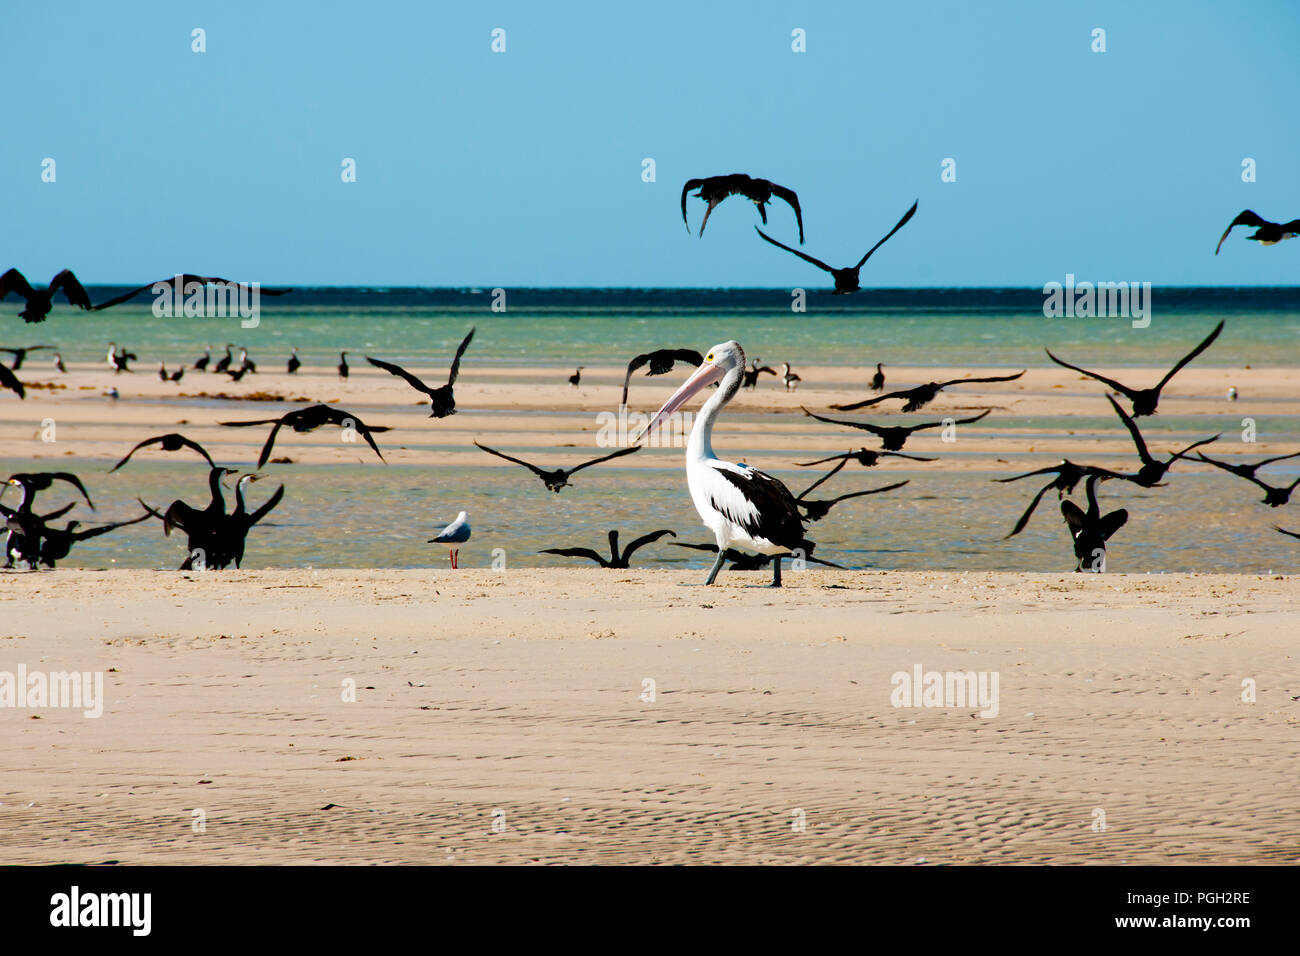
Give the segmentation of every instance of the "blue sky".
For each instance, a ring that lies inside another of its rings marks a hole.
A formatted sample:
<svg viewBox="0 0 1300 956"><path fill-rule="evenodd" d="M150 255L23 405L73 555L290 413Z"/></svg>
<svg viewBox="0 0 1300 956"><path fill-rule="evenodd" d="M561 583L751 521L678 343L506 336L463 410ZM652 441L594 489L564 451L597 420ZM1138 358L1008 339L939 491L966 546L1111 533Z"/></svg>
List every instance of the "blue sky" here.
<svg viewBox="0 0 1300 956"><path fill-rule="evenodd" d="M0 146L1 261L42 282L66 265L88 282L144 282L178 271L210 272L280 284L829 287L829 277L759 240L753 206L736 197L715 210L704 239L687 236L679 214L684 179L743 170L796 188L803 202L808 252L838 266L853 263L919 198L918 215L865 266L863 286L1028 285L1079 278L1181 284L1294 284L1300 276L1300 240L1267 249L1231 239L1216 259L1212 248L1229 220L1247 205L1274 221L1300 217L1300 123L1296 122L1300 3L1212 2L604 3L50 2L7 4L2 80L9 122ZM771 234L793 244L796 233L788 208L771 206ZM356 158L357 183L340 182L343 157ZM1242 158L1257 160L1257 182L1241 182ZM956 159L957 182L940 182L943 158ZM191 52L192 28L206 30L207 53ZM1107 53L1091 52L1093 28L1106 29ZM40 182L43 158L55 158L57 182ZM657 182L641 182L642 158L655 158ZM494 27L506 29L506 53L490 52ZM807 53L791 52L792 29L806 30ZM704 204L690 200L691 223L698 224Z"/></svg>

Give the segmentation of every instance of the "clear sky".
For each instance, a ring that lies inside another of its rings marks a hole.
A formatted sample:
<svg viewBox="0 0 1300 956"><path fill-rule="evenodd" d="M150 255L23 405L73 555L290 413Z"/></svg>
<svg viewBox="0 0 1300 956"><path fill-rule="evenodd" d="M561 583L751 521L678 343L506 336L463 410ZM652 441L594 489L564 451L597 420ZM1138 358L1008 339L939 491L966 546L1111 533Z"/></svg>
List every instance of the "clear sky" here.
<svg viewBox="0 0 1300 956"><path fill-rule="evenodd" d="M271 283L463 286L829 286L829 277L758 239L754 206L736 197L716 209L703 239L688 237L679 215L680 186L687 178L742 171L796 188L804 208L808 252L837 266L853 263L919 198L919 213L863 269L863 286L1028 285L1078 278L1181 284L1293 284L1300 280L1300 240L1265 249L1237 238L1212 256L1220 231L1246 206L1277 222L1300 217L1300 4L1294 0L1226 2L774 2L529 3L365 2L77 2L8 0L0 68L7 120L0 142L0 269L15 265L36 283L69 266L86 282L142 282L187 270ZM788 208L772 204L770 233L792 245L797 235ZM356 159L357 182L341 182L343 158ZM1257 161L1257 182L1241 182L1243 158ZM193 28L206 30L206 53L191 52ZM956 160L956 182L940 182L942 160ZM491 52L493 28L505 29L506 52ZM806 53L791 52L793 29L806 31ZM657 181L642 182L643 158L655 159ZM55 159L56 182L41 182L44 158ZM1106 53L1091 52L1096 27L1106 30ZM698 224L704 204L690 199L691 223Z"/></svg>

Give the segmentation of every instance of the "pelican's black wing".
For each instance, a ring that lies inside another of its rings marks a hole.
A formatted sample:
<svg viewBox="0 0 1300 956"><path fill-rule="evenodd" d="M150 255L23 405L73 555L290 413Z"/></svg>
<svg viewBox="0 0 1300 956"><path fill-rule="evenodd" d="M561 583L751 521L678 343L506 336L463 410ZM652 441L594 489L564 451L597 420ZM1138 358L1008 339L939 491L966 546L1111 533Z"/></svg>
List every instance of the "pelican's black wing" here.
<svg viewBox="0 0 1300 956"><path fill-rule="evenodd" d="M857 264L856 268L860 269L875 251L897 232L910 220L917 210L919 201L913 203L913 205L894 227L878 242L867 252Z"/></svg>

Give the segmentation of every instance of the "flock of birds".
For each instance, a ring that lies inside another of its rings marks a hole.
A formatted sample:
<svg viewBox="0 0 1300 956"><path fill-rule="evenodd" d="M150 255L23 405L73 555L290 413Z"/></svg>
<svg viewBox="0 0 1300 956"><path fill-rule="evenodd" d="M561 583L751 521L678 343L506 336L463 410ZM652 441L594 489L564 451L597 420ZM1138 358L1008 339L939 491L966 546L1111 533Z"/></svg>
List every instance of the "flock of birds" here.
<svg viewBox="0 0 1300 956"><path fill-rule="evenodd" d="M687 481L693 503L715 542L676 546L717 554L705 583L712 584L727 561L736 569L772 568L772 586L781 586L781 561L789 556L831 567L839 567L814 556L806 525L822 520L841 501L903 488L907 480L822 500L808 497L852 462L869 469L888 456L925 463L938 460L901 452L916 431L982 421L993 409L962 419L893 426L829 417L801 409L814 420L868 432L881 441L878 449L861 448L798 465L803 468L836 463L797 497L779 480L746 464L726 461L715 456L710 439L719 414L742 388L756 388L761 374L772 374L786 391L795 389L801 378L784 362L780 373L747 356L735 340L717 344L704 355L688 348L662 348L636 356L627 365L620 404L625 408L632 375L645 367L648 376L666 375L680 362L695 370L635 435L629 446L566 468L544 468L475 441L481 451L527 469L557 494L579 470L639 452L641 440L703 389L717 387L695 417L686 450ZM254 509L246 501L247 488L265 476L218 465L201 445L176 432L140 440L110 471L117 471L144 449L196 452L208 465L208 501L201 507L179 499L160 510L139 499L143 512L138 518L82 529L77 520L55 525L76 503L38 514L34 499L58 483L73 486L94 511L87 488L70 472L14 473L0 489L19 488L17 506L0 505L5 522L5 566L54 567L76 543L154 518L161 521L166 536L179 529L187 539L182 570L241 566L249 531L282 502L284 485ZM1147 488L1160 487L1174 463L1222 436L1207 437L1159 459L1152 455L1134 419L1155 414L1163 387L1186 365L1211 346L1225 326L1222 321L1152 388L1134 388L1046 353L1053 363L1098 381L1129 400L1131 415L1108 393L1107 400L1133 440L1140 465L1130 474L1069 461L994 481L1013 482L1037 476L1053 476L1034 496L1007 538L1020 534L1047 493L1056 490L1079 570L1104 571L1105 545L1129 519L1124 508L1103 514L1096 494L1099 483L1120 479ZM28 323L44 322L58 291L75 307L93 311L117 306L148 290L193 284L243 288L229 279L186 274L150 283L95 305L70 269L61 270L45 288L34 287L14 268L0 275L0 300L14 292L26 303L19 315ZM802 211L796 192L767 180L733 174L688 180L681 193L681 209L688 231L687 198L692 189L707 205L699 232L701 236L716 205L737 194L752 201L767 226L766 206L775 196L793 208L801 245L805 239ZM375 436L391 429L365 423L354 413L324 404L312 404L275 418L219 422L223 427L271 427L255 467L264 468L283 429L305 434L327 425L355 430L383 462ZM1023 372L931 382L830 408L847 413L898 400L903 414L921 411L945 390L964 385L1015 381ZM401 379L429 399L432 419L456 414L454 390L463 357L476 332L471 327L454 354L446 383L433 386L397 364L366 356L368 363ZM585 547L548 548L540 552L593 561L602 568L627 569L635 551L676 532L661 528L635 538L620 550L618 530L609 531L609 557ZM832 274L834 295L859 291L861 270L872 254L916 215L915 202L894 227L853 266L836 269L755 229L762 239ZM1264 490L1263 503L1275 508L1288 503L1300 480L1286 486L1272 486L1256 475L1265 465L1300 456L1300 451L1246 464L1229 463L1198 452L1195 459L1246 479ZM1234 219L1220 239L1215 255L1236 225L1256 228L1248 238L1267 246L1300 235L1300 219L1279 225L1246 210ZM246 349L230 344L214 364L209 347L190 369L228 374L235 381L257 370ZM25 398L25 387L16 375L30 352L54 349L52 345L0 348L14 357L9 365L0 364L0 385ZM457 568L459 548L472 536L468 514L463 512L429 541L448 545L451 567ZM130 372L137 355L111 342L106 359L115 372ZM187 370L159 364L160 380L179 383ZM883 393L886 375L878 363L869 389ZM1087 510L1066 499L1082 480ZM234 508L225 501L225 482L236 474ZM285 368L295 375L303 364L293 349ZM350 374L345 350L337 367L341 380ZM284 295L290 289L260 289L263 295ZM55 369L66 371L61 356L54 351ZM582 366L568 380L580 386ZM1300 539L1300 533L1278 528L1279 532Z"/></svg>

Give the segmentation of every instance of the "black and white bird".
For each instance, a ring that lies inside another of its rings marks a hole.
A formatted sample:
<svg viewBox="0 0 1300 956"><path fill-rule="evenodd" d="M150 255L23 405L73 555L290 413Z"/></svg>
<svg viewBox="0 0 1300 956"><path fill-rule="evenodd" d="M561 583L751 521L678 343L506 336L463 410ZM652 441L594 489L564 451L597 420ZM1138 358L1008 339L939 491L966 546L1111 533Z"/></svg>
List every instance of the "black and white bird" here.
<svg viewBox="0 0 1300 956"><path fill-rule="evenodd" d="M51 488L55 480L72 485L79 491L91 510L96 510L87 490L81 480L75 474L67 472L36 472L34 473L16 473L10 476L6 485L0 488L0 498L8 487L13 486L22 489L22 498L19 507L30 506L37 493Z"/></svg>
<svg viewBox="0 0 1300 956"><path fill-rule="evenodd" d="M371 364L403 379L414 388L430 396L431 408L430 417L443 418L456 413L456 406L453 387L458 377L461 360L475 333L473 326L457 348L451 365L447 383L437 387L430 387L417 377L396 365L369 357L366 358Z"/></svg>
<svg viewBox="0 0 1300 956"><path fill-rule="evenodd" d="M569 384L573 387L579 387L581 379L581 374L580 374L584 367L578 366L574 374L568 377Z"/></svg>
<svg viewBox="0 0 1300 956"><path fill-rule="evenodd" d="M53 569L59 561L67 558L73 546L83 541L109 533L118 529L148 520L153 515L147 511L142 515L135 519L90 527L80 531L81 522L74 520L68 522L63 529L55 528L43 522L39 530L40 540L38 555L39 563Z"/></svg>
<svg viewBox="0 0 1300 956"><path fill-rule="evenodd" d="M256 374L256 363L250 359L246 348L240 348L239 365L244 372Z"/></svg>
<svg viewBox="0 0 1300 956"><path fill-rule="evenodd" d="M168 373L164 362L160 362L159 374L160 380L165 382L170 381L175 383L179 383L183 377L186 369L183 365L172 373Z"/></svg>
<svg viewBox="0 0 1300 956"><path fill-rule="evenodd" d="M639 451L641 446L636 445L618 450L610 454L584 462L571 468L563 469L544 469L522 460L483 445L475 441L476 446L487 453L527 468L541 479L548 490L558 493L569 484L568 479L579 470Z"/></svg>
<svg viewBox="0 0 1300 956"><path fill-rule="evenodd" d="M914 432L926 429L978 422L990 413L992 409L987 409L975 416L963 419L949 419L912 426L879 426L868 423L847 421L821 416L802 408L806 415L823 422L851 427L867 431L881 438L883 449L889 451L899 451Z"/></svg>
<svg viewBox="0 0 1300 956"><path fill-rule="evenodd" d="M689 233L690 228L686 208L687 195L690 190L699 188L695 196L708 204L699 232L701 238L713 208L730 196L742 195L754 202L759 211L762 222L767 224L766 205L774 195L789 204L795 213L799 231L799 243L804 244L804 234L801 211L797 195L794 191L764 179L754 178L742 173L687 180L680 195L683 220Z"/></svg>
<svg viewBox="0 0 1300 956"><path fill-rule="evenodd" d="M591 549L579 547L541 549L538 553L582 558L596 562L602 569L629 569L632 555L641 548L667 535L677 536L671 529L661 529L633 539L621 552L619 546L619 531L613 530L608 531L608 538L611 555L608 559Z"/></svg>
<svg viewBox="0 0 1300 956"><path fill-rule="evenodd" d="M192 368L196 371L202 372L206 370L211 360L211 348L206 345L204 355L194 362Z"/></svg>
<svg viewBox="0 0 1300 956"><path fill-rule="evenodd" d="M315 404L287 413L277 419L271 419L233 422L225 421L217 424L232 427L245 427L270 424L274 425L263 447L256 466L262 468L269 458L280 429L287 426L297 433L307 433L328 424L354 430L356 434L360 434L381 460L385 460L371 434L389 431L390 426L368 426L357 416L344 410L323 404Z"/></svg>
<svg viewBox="0 0 1300 956"><path fill-rule="evenodd" d="M225 355L216 362L212 369L213 373L223 373L228 371L233 361L233 343L228 343L225 347Z"/></svg>
<svg viewBox="0 0 1300 956"><path fill-rule="evenodd" d="M209 476L210 501L205 508L199 509L180 499L174 500L162 514L141 499L137 499L150 515L163 521L164 535L168 536L177 527L187 535L187 556L178 570L193 570L197 564L200 570L206 569L216 557L221 546L218 536L228 513L223 488L225 477L238 472L234 469L218 466L210 469Z"/></svg>
<svg viewBox="0 0 1300 956"><path fill-rule="evenodd" d="M124 371L133 372L129 367L129 362L139 358L136 354L124 348L120 349L115 342L111 342L106 356L106 361L116 374Z"/></svg>
<svg viewBox="0 0 1300 956"><path fill-rule="evenodd" d="M901 410L906 413L919 410L934 400L940 392L951 386L962 384L987 383L1013 381L1023 376L1026 370L1010 375L956 379L943 382L931 382L909 389L896 391L873 398L849 404L830 405L835 410L848 411L868 407L890 399L901 398L905 400Z"/></svg>
<svg viewBox="0 0 1300 956"><path fill-rule="evenodd" d="M349 366L346 360L347 351L340 351L340 360L337 366L338 375L341 380L346 380L349 376Z"/></svg>
<svg viewBox="0 0 1300 956"><path fill-rule="evenodd" d="M70 304L84 310L93 309L86 291L71 270L64 269L55 275L46 288L33 287L17 269L11 268L0 276L0 301L12 292L26 301L24 308L18 315L28 323L43 322L53 308L53 295L61 289Z"/></svg>
<svg viewBox="0 0 1300 956"><path fill-rule="evenodd" d="M452 523L444 527L434 539L428 539L428 543L444 543L452 545L449 551L449 558L452 569L458 569L458 559L459 545L469 541L472 533L467 511L461 511Z"/></svg>
<svg viewBox="0 0 1300 956"><path fill-rule="evenodd" d="M834 282L833 294L850 294L860 290L860 270L873 253L909 221L917 210L917 202L910 209L894 227L853 266L837 269L816 258L785 245L768 236L756 227L758 234L766 241L805 260L832 275Z"/></svg>
<svg viewBox="0 0 1300 956"><path fill-rule="evenodd" d="M26 347L0 347L0 351L8 352L13 355L13 360L8 368L16 372L21 368L28 353L39 350L48 350L53 348L53 346L47 345L37 345Z"/></svg>
<svg viewBox="0 0 1300 956"><path fill-rule="evenodd" d="M740 345L734 340L718 344L705 355L703 363L677 390L632 440L637 441L713 382L721 384L697 414L688 441L686 453L687 482L694 505L705 525L714 533L719 553L705 583L712 584L724 563L727 549L735 546L773 556L773 587L781 586L781 557L794 553L811 554L815 544L806 538L797 500L780 481L752 467L723 460L714 455L710 440L720 410L739 392L747 361Z"/></svg>
<svg viewBox="0 0 1300 956"><path fill-rule="evenodd" d="M1300 218L1283 224L1276 223L1265 220L1249 209L1240 213L1230 224L1221 236L1214 254L1219 255L1219 250L1233 228L1239 225L1256 228L1256 233L1245 238L1258 242L1262 245L1271 245L1300 235Z"/></svg>
<svg viewBox="0 0 1300 956"><path fill-rule="evenodd" d="M782 362L782 372L780 377L786 390L794 390L797 386L795 384L801 381L801 377L792 372L789 362Z"/></svg>
<svg viewBox="0 0 1300 956"><path fill-rule="evenodd" d="M664 348L641 354L635 357L628 363L623 386L621 405L626 406L631 376L639 369L648 364L647 377L665 374L673 369L676 362L685 362L698 367L704 359L698 352L690 349L682 349Z"/></svg>
<svg viewBox="0 0 1300 956"><path fill-rule="evenodd" d="M1067 500L1061 502L1061 510L1073 540L1073 547L1076 558L1076 571L1105 572L1106 543L1127 521L1128 513L1124 508L1102 515L1100 510L1095 491L1097 482L1104 479L1091 473L1084 482L1088 508L1086 512L1078 507L1074 502Z"/></svg>
<svg viewBox="0 0 1300 956"><path fill-rule="evenodd" d="M884 386L885 380L882 363L877 363L875 372L870 382L870 386L871 390L878 392L882 391Z"/></svg>
<svg viewBox="0 0 1300 956"><path fill-rule="evenodd" d="M1126 396L1131 401L1134 417L1141 417L1155 414L1162 390L1174 376L1178 372L1212 344L1224 328L1224 321L1220 321L1213 331L1199 344L1176 364L1153 388L1143 389L1134 389L1099 374L1068 363L1058 358L1049 350L1045 350L1053 362L1099 381Z"/></svg>
<svg viewBox="0 0 1300 956"><path fill-rule="evenodd" d="M55 352L52 357L53 364L56 370L60 373L67 374L67 369L60 353Z"/></svg>
<svg viewBox="0 0 1300 956"><path fill-rule="evenodd" d="M214 551L208 558L208 567L221 570L233 563L237 569L241 567L246 548L247 537L252 528L280 503L284 495L284 485L280 485L276 492L258 508L250 512L247 507L245 496L247 486L265 476L255 473L242 475L237 483L235 492L236 506L231 512L218 522L214 537Z"/></svg>
<svg viewBox="0 0 1300 956"><path fill-rule="evenodd" d="M298 356L298 352L297 348L292 348L290 356L287 361L287 373L293 375L297 373L302 364Z"/></svg>

